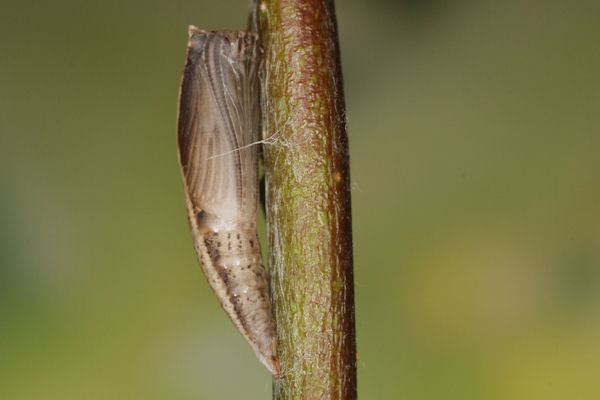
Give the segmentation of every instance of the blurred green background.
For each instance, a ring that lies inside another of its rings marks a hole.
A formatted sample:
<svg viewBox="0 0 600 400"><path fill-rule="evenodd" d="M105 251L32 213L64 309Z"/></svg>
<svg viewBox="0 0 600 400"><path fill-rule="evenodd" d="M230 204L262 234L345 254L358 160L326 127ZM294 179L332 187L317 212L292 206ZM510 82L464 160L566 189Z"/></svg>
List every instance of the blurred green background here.
<svg viewBox="0 0 600 400"><path fill-rule="evenodd" d="M600 399L600 4L595 0L573 2L557 1L350 0L337 2L351 148L360 398L367 399ZM271 379L219 307L197 265L188 229L175 148L176 100L189 23L208 29L244 29L248 0L192 1L51 1L3 2L0 23L0 399L240 399L270 399Z"/></svg>

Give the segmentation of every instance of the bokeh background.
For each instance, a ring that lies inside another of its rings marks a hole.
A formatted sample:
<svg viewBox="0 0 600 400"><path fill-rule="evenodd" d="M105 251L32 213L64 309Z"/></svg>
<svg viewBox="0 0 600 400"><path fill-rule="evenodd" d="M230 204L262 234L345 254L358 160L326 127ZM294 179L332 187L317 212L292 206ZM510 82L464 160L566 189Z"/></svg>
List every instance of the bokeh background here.
<svg viewBox="0 0 600 400"><path fill-rule="evenodd" d="M336 1L346 89L351 155L360 397L364 399L490 399L600 399L600 4L595 0L466 1L452 0ZM0 30L0 399L270 399L271 380L219 307L197 265L188 230L175 149L175 119L178 84L184 60L188 23L208 29L244 29L249 2L245 0L108 0L2 1Z"/></svg>

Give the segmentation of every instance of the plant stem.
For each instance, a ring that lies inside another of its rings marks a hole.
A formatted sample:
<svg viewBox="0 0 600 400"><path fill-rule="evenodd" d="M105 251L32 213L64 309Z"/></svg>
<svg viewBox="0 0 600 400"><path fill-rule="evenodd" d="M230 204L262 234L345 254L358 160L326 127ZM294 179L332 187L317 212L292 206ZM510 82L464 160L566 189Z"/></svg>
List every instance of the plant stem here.
<svg viewBox="0 0 600 400"><path fill-rule="evenodd" d="M342 80L334 5L332 0L271 0L256 3L254 22L261 36L264 53L261 88L265 142L264 153L266 184L266 205L272 299L278 334L282 379L274 381L274 399L356 399L356 358L349 166Z"/></svg>

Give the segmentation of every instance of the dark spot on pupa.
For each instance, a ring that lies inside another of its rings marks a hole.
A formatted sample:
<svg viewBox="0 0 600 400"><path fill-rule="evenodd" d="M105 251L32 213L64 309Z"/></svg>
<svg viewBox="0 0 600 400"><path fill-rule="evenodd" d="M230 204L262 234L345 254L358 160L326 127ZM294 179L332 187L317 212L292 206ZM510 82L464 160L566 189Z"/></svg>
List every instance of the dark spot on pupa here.
<svg viewBox="0 0 600 400"><path fill-rule="evenodd" d="M222 245L222 243L221 242L217 242L217 246L219 249Z"/></svg>
<svg viewBox="0 0 600 400"><path fill-rule="evenodd" d="M239 232L236 236L236 237L239 241L240 238L240 236Z"/></svg>
<svg viewBox="0 0 600 400"><path fill-rule="evenodd" d="M205 218L206 214L204 210L200 210L196 215L196 218L199 224L201 224L203 219Z"/></svg>
<svg viewBox="0 0 600 400"><path fill-rule="evenodd" d="M248 330L247 322L245 318L243 318L243 309L242 311L243 304L234 299L237 297L234 295L230 295L230 300L234 307L234 311L238 317L239 321L241 324L243 328L246 333L250 333L249 328Z"/></svg>
<svg viewBox="0 0 600 400"><path fill-rule="evenodd" d="M253 240L249 240L250 246L252 248L254 248L254 241Z"/></svg>
<svg viewBox="0 0 600 400"><path fill-rule="evenodd" d="M227 286L229 285L229 278L227 272L227 270L223 269L219 269L218 273L222 280L226 287Z"/></svg>

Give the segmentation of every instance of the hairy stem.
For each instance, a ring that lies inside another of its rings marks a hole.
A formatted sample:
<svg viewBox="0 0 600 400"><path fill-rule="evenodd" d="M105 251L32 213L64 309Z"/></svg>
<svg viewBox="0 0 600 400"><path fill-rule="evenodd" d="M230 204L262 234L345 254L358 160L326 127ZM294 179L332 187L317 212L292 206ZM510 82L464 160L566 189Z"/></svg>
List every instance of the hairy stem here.
<svg viewBox="0 0 600 400"><path fill-rule="evenodd" d="M266 183L266 201L271 289L278 334L282 379L274 381L274 399L356 399L356 359L349 167L343 89L334 5L332 0L270 0L255 3L253 24L260 34L264 51L261 90L265 141L264 152Z"/></svg>

